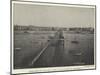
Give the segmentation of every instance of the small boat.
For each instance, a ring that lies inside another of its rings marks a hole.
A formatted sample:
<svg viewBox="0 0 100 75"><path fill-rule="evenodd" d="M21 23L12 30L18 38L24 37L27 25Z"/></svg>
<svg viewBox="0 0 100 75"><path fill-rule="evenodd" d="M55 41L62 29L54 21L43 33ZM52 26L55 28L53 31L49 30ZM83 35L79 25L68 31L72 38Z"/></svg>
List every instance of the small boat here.
<svg viewBox="0 0 100 75"><path fill-rule="evenodd" d="M15 50L20 51L22 49L20 48L15 48Z"/></svg>
<svg viewBox="0 0 100 75"><path fill-rule="evenodd" d="M73 41L71 41L71 43L78 44L79 42L75 40Z"/></svg>
<svg viewBox="0 0 100 75"><path fill-rule="evenodd" d="M81 56L83 54L81 53L77 53L73 55L77 56Z"/></svg>
<svg viewBox="0 0 100 75"><path fill-rule="evenodd" d="M24 31L24 33L30 33L28 31Z"/></svg>

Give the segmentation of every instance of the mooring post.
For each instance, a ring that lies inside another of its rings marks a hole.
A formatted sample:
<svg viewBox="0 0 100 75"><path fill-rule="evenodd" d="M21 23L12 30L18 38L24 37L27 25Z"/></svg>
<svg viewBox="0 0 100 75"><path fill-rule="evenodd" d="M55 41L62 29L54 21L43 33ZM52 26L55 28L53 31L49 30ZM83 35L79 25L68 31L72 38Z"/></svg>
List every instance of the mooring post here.
<svg viewBox="0 0 100 75"><path fill-rule="evenodd" d="M62 31L58 31L58 34L55 36L58 37L54 39L56 40L57 38L57 43L55 43L55 48L54 59L54 63L56 66L60 66L63 62L63 58L64 50L64 39L63 32Z"/></svg>

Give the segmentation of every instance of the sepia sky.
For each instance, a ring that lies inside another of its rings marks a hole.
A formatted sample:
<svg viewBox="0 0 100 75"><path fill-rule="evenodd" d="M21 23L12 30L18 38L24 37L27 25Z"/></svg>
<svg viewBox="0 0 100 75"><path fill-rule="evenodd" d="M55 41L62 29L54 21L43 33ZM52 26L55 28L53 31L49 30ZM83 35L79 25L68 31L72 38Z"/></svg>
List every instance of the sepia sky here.
<svg viewBox="0 0 100 75"><path fill-rule="evenodd" d="M95 8L87 8L75 7L59 6L48 6L40 5L24 4L17 4L15 3L13 7L13 24L16 25L14 24L23 25L27 25L42 26L46 26L46 27L50 26L53 27L51 26L56 27L94 27L95 23Z"/></svg>

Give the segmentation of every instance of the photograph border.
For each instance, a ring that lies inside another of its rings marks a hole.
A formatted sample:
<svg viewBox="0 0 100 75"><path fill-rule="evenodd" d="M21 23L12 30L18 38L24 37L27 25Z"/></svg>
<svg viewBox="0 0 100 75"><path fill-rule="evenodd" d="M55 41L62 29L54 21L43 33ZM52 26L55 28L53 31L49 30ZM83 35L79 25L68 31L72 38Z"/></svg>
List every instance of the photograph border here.
<svg viewBox="0 0 100 75"><path fill-rule="evenodd" d="M18 0L10 0L10 33L11 31L10 36L10 42L11 40L10 45L10 64L11 62L10 67L10 74L26 74L39 73L54 72L61 72L70 71L74 71L89 70L96 70L96 5L90 5L80 4L76 4L62 3L47 2L35 1L25 1L27 0L24 1L20 0L22 1ZM41 69L45 69L41 71L41 70L38 71L36 70L33 71L33 69L21 69L17 71L14 71L13 66L13 54L12 56L13 52L13 44L14 46L13 41L14 38L13 37L14 32L13 34L13 24L12 26L13 22L12 24L13 20L12 22L13 18L12 20L13 15L12 17L13 12L12 14L13 10L12 11L13 6L12 8L13 3L11 2L20 2L18 3L23 2L27 3L25 4L30 3L43 3L46 4L44 3L49 4L66 5L70 5L75 6L73 5L78 6L93 6L95 9L95 18L94 33L94 65L92 66L88 65L80 66L75 66L77 67L73 66L75 67L71 66L75 69L70 69L66 68L68 66L64 67L53 67L52 70L50 70L47 68L41 68ZM59 70L61 69L59 69L58 71L58 68L64 68L66 69Z"/></svg>

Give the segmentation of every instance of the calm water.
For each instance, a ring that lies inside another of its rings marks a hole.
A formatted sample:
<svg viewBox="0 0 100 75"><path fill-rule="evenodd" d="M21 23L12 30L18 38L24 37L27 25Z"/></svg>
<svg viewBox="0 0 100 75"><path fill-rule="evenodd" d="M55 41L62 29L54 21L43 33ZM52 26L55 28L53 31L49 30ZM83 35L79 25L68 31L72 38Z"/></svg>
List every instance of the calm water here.
<svg viewBox="0 0 100 75"><path fill-rule="evenodd" d="M48 46L48 47L41 55L37 61L33 64L32 63L33 60L38 54L45 46L45 44L47 41L49 36L54 35L54 32L43 32L39 33L39 32L37 33L19 33L15 34L14 39L14 68L23 68L40 67L50 67L61 66L65 66L82 65L89 65L94 64L94 35L92 34L81 34L71 33L63 32L64 40L64 47L61 46L63 45L55 46ZM72 41L77 41L77 43L76 43Z"/></svg>

